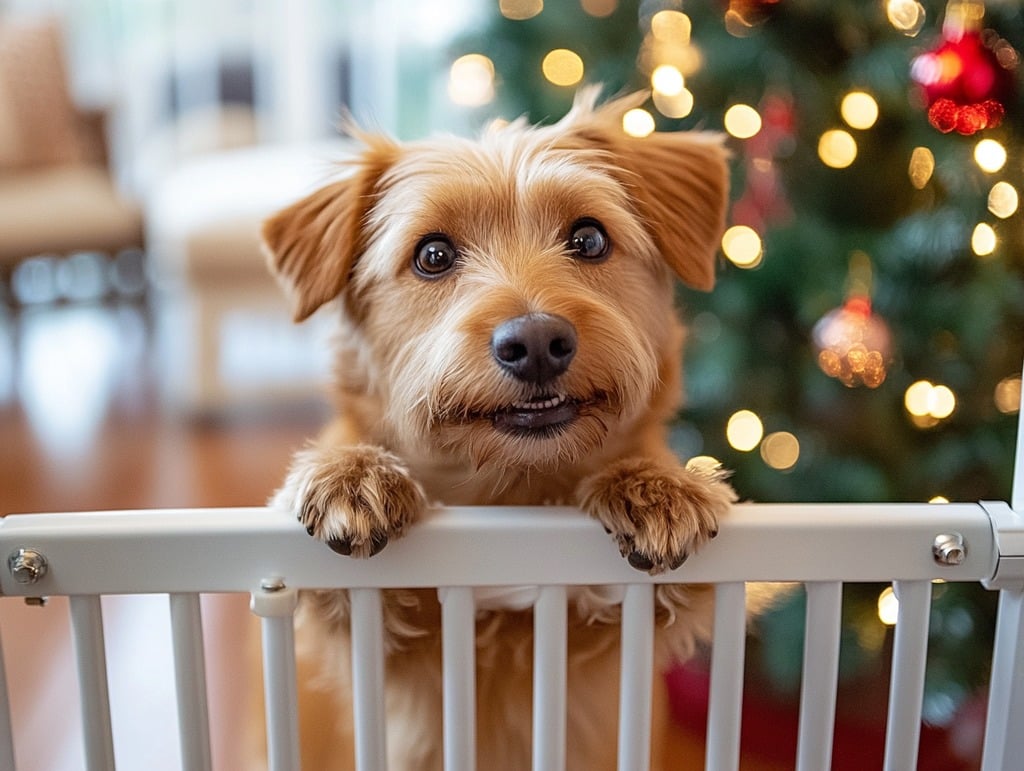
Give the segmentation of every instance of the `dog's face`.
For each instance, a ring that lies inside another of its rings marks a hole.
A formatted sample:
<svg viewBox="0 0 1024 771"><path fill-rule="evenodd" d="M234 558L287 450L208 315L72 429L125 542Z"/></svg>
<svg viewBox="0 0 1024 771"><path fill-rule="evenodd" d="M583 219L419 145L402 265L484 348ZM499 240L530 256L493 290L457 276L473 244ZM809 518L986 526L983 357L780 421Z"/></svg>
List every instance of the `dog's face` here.
<svg viewBox="0 0 1024 771"><path fill-rule="evenodd" d="M480 141L445 139L401 145L370 135L352 174L269 219L263 231L273 269L293 297L299 319L340 294L355 356L362 399L375 403L381 428L396 446L415 452L445 452L480 465L551 467L579 461L614 436L622 436L653 409L671 409L678 384L680 334L673 313L672 271L693 285L709 289L714 277L714 254L726 207L726 155L717 136L677 133L630 139L618 128L621 114L636 103L635 96L595 109L588 94L561 123L541 129L517 124L491 129Z"/></svg>

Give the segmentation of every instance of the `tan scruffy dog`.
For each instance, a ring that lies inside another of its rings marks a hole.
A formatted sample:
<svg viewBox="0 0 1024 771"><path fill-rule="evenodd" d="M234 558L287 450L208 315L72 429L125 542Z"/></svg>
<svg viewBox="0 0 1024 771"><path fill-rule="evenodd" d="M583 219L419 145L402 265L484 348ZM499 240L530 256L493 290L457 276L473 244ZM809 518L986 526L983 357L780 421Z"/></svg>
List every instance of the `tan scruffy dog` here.
<svg viewBox="0 0 1024 771"><path fill-rule="evenodd" d="M336 418L310 447L299 452L273 505L293 513L312 535L342 554L369 558L416 523L430 504L574 504L605 526L632 567L652 573L676 568L716 532L735 495L719 474L686 469L667 447L665 424L679 407L682 329L673 311L673 273L691 286L710 290L727 200L727 155L717 134L664 132L636 139L622 133L621 116L645 98L637 94L596 107L596 90L586 90L561 122L537 129L520 122L490 128L479 141L447 138L404 144L354 131L365 147L352 162L352 173L269 218L263 232L273 271L288 290L299 321L336 297L341 299ZM435 592L386 593L389 767L405 771L441 768L439 608ZM592 771L614 765L617 712L618 610L600 589L577 591L570 611L568 747L570 769ZM478 768L519 771L530 767L530 611L502 609L478 613ZM343 591L306 596L301 633L310 636L341 691L325 716L304 705L303 724L330 724L347 711L344 694L347 597ZM711 595L706 588L665 585L658 587L659 655L685 654L709 632ZM329 763L313 737L305 739L307 768L343 767L350 749L332 748Z"/></svg>

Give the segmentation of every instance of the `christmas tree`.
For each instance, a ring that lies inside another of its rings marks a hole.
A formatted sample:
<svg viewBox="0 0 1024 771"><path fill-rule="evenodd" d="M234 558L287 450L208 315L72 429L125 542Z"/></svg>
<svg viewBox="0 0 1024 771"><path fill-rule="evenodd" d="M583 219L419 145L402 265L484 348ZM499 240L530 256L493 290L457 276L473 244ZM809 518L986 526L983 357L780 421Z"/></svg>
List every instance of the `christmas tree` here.
<svg viewBox="0 0 1024 771"><path fill-rule="evenodd" d="M733 202L718 285L710 295L679 289L691 331L686 358L687 403L671 433L681 456L710 455L732 470L740 496L757 501L972 501L1009 498L1024 345L1024 238L1018 207L1024 168L1017 66L1024 43L1024 14L1017 3L808 0L565 1L501 0L481 33L461 40L455 55L475 53L492 62L494 99L480 114L554 121L566 111L579 82L603 82L608 92L652 88L651 104L629 131L711 129L726 131L734 154ZM948 584L935 591L925 719L944 724L985 687L996 598L981 588ZM845 589L842 671L849 678L877 668L890 634L878 616L885 586L850 586ZM794 693L799 685L802 595L762 619L758 657L778 691Z"/></svg>

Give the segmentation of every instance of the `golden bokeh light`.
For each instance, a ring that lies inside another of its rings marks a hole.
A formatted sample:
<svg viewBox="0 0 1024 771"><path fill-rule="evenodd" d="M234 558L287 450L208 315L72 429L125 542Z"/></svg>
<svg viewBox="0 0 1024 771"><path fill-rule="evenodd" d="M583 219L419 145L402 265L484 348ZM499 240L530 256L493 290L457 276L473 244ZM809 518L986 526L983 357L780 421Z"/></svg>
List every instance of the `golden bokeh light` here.
<svg viewBox="0 0 1024 771"><path fill-rule="evenodd" d="M1005 181L1001 181L992 186L988 196L987 205L990 212L1001 219L1005 219L1013 215L1019 208L1019 193L1013 185Z"/></svg>
<svg viewBox="0 0 1024 771"><path fill-rule="evenodd" d="M928 503L935 504L948 504L950 500L946 497L941 495L937 495L929 499Z"/></svg>
<svg viewBox="0 0 1024 771"><path fill-rule="evenodd" d="M930 180L933 174L935 166L935 160L932 151L928 148L921 146L917 146L912 152L908 172L911 183L916 189L920 190L924 188Z"/></svg>
<svg viewBox="0 0 1024 771"><path fill-rule="evenodd" d="M554 49L545 56L542 62L542 71L545 78L550 82L559 86L570 86L575 85L583 79L584 71L584 62L578 54L568 49Z"/></svg>
<svg viewBox="0 0 1024 771"><path fill-rule="evenodd" d="M915 420L915 425L922 427L933 425L937 421L950 417L955 410L957 402L955 394L948 386L934 384L926 380L920 380L908 387L904 396L904 405L906 410Z"/></svg>
<svg viewBox="0 0 1024 771"><path fill-rule="evenodd" d="M998 239L995 231L992 226L986 223L978 223L973 231L971 238L971 247L973 252L980 257L985 257L994 253L998 245Z"/></svg>
<svg viewBox="0 0 1024 771"><path fill-rule="evenodd" d="M677 96L685 89L685 80L679 69L672 65L664 64L655 68L651 75L651 85L654 92L669 96Z"/></svg>
<svg viewBox="0 0 1024 771"><path fill-rule="evenodd" d="M886 12L888 20L895 29L910 37L916 36L923 27L926 19L926 12L921 3L916 0L889 0L886 4Z"/></svg>
<svg viewBox="0 0 1024 771"><path fill-rule="evenodd" d="M854 91L846 94L841 103L840 110L843 120L851 127L855 129L868 129L876 123L879 115L879 109L876 100L868 93L861 91Z"/></svg>
<svg viewBox="0 0 1024 771"><path fill-rule="evenodd" d="M761 444L760 453L766 464L774 469L782 471L791 469L798 461L800 454L800 445L796 436L791 433L782 431L772 433L766 436Z"/></svg>
<svg viewBox="0 0 1024 771"><path fill-rule="evenodd" d="M623 115L622 122L623 131L630 136L637 137L645 137L652 133L655 129L655 121L653 116L647 111L641 108L635 108L628 111Z"/></svg>
<svg viewBox="0 0 1024 771"><path fill-rule="evenodd" d="M1002 169L1007 160L1007 153L1002 144L995 140L991 139L983 139L976 144L974 152L974 159L977 164L983 171L991 173L997 172Z"/></svg>
<svg viewBox="0 0 1024 771"><path fill-rule="evenodd" d="M853 137L845 130L833 129L823 133L819 140L818 147L818 154L823 163L832 168L841 169L850 166L857 157L857 144Z"/></svg>
<svg viewBox="0 0 1024 771"><path fill-rule="evenodd" d="M877 612L879 620L884 624L891 627L897 623L899 611L899 602L892 587L885 588L880 594L877 601Z"/></svg>
<svg viewBox="0 0 1024 771"><path fill-rule="evenodd" d="M655 107L659 112L667 117L677 119L686 117L692 112L694 105L694 98L692 93L684 87L679 94L670 96L658 91L653 92L652 99Z"/></svg>
<svg viewBox="0 0 1024 771"><path fill-rule="evenodd" d="M749 452L758 446L763 435L763 425L761 420L754 412L747 410L740 410L729 418L726 429L726 439L734 449L745 452Z"/></svg>
<svg viewBox="0 0 1024 771"><path fill-rule="evenodd" d="M997 409L1004 414L1014 414L1020 411L1022 392L1022 380L1020 376L1013 376L1002 379L995 387L994 399Z"/></svg>
<svg viewBox="0 0 1024 771"><path fill-rule="evenodd" d="M491 102L494 97L494 84L495 74L493 62L485 55L472 53L460 57L453 62L449 71L448 94L453 103L465 106L480 106Z"/></svg>
<svg viewBox="0 0 1024 771"><path fill-rule="evenodd" d="M618 6L618 0L581 0L581 6L586 13L597 18L605 18L614 13Z"/></svg>
<svg viewBox="0 0 1024 771"><path fill-rule="evenodd" d="M724 117L724 127L729 134L740 139L747 139L753 137L762 129L762 119L758 112L751 106L744 104L735 104L726 110Z"/></svg>
<svg viewBox="0 0 1024 771"><path fill-rule="evenodd" d="M742 268L753 268L761 263L763 256L763 247L761 238L754 229L744 225L736 225L726 229L721 241L723 253L734 264Z"/></svg>
<svg viewBox="0 0 1024 771"><path fill-rule="evenodd" d="M686 45L689 44L692 30L692 22L686 14L675 10L664 10L655 13L651 20L651 31L655 39L660 42Z"/></svg>
<svg viewBox="0 0 1024 771"><path fill-rule="evenodd" d="M543 0L499 0L499 11L506 18L513 20L523 20L531 18L541 13L544 7Z"/></svg>

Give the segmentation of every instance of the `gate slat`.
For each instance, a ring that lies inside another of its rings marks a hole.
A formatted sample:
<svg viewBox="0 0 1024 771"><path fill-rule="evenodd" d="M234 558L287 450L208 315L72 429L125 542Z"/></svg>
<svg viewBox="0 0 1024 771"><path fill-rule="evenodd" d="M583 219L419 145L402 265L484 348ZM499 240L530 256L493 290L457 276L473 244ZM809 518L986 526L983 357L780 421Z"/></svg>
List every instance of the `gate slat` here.
<svg viewBox="0 0 1024 771"><path fill-rule="evenodd" d="M896 581L892 587L900 603L894 641L885 748L884 771L900 771L917 768L927 649L930 604L932 587L929 581Z"/></svg>
<svg viewBox="0 0 1024 771"><path fill-rule="evenodd" d="M798 742L797 771L820 771L831 766L837 691L841 628L842 585L839 581L806 584L807 601Z"/></svg>
<svg viewBox="0 0 1024 771"><path fill-rule="evenodd" d="M2 637L0 637L0 768L15 769L13 734L7 681L2 642Z"/></svg>
<svg viewBox="0 0 1024 771"><path fill-rule="evenodd" d="M473 590L467 587L447 587L438 590L442 606L444 747L444 771L475 771L475 612Z"/></svg>
<svg viewBox="0 0 1024 771"><path fill-rule="evenodd" d="M619 771L648 771L650 764L654 627L654 586L647 584L629 584L625 588L622 610L622 629L629 632L622 635L621 648L619 730L617 763Z"/></svg>
<svg viewBox="0 0 1024 771"><path fill-rule="evenodd" d="M263 581L260 591L251 594L251 610L261 617L261 629L268 766L270 771L292 771L300 766L297 689L294 626L294 612L297 606L297 592L277 580Z"/></svg>
<svg viewBox="0 0 1024 771"><path fill-rule="evenodd" d="M352 636L354 730L355 734L357 771L387 771L386 750L384 690L384 644L381 590L371 588L349 589Z"/></svg>
<svg viewBox="0 0 1024 771"><path fill-rule="evenodd" d="M182 766L185 771L211 771L212 766L206 676L200 595L173 593L169 596L178 716Z"/></svg>
<svg viewBox="0 0 1024 771"><path fill-rule="evenodd" d="M547 586L541 588L534 610L533 733L533 771L564 771L566 762L567 668L567 594L565 586Z"/></svg>
<svg viewBox="0 0 1024 771"><path fill-rule="evenodd" d="M739 764L739 750L745 649L746 613L745 601L746 589L744 582L718 584L715 589L715 614L711 669L710 699L707 726L706 771L737 771Z"/></svg>
<svg viewBox="0 0 1024 771"><path fill-rule="evenodd" d="M81 715L83 724L86 768L90 771L113 771L115 766L105 651L101 601L98 595L74 595L69 598L70 613L80 690Z"/></svg>

